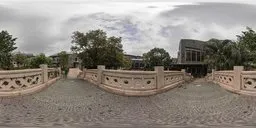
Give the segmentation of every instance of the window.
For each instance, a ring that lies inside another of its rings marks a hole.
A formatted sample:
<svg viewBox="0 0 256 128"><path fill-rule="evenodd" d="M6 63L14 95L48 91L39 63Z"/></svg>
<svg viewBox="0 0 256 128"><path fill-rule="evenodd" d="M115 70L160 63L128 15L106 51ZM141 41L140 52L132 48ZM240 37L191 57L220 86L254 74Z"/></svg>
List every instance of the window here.
<svg viewBox="0 0 256 128"><path fill-rule="evenodd" d="M187 48L185 52L185 60L188 62L192 62L190 61L195 62L201 62L202 60L202 56L203 58L202 53L200 50L195 49Z"/></svg>
<svg viewBox="0 0 256 128"><path fill-rule="evenodd" d="M192 61L196 61L196 51L192 51Z"/></svg>
<svg viewBox="0 0 256 128"><path fill-rule="evenodd" d="M191 51L190 50L186 50L186 61L191 61Z"/></svg>
<svg viewBox="0 0 256 128"><path fill-rule="evenodd" d="M139 67L139 63L135 63L135 68L138 68Z"/></svg>
<svg viewBox="0 0 256 128"><path fill-rule="evenodd" d="M201 53L199 52L197 52L197 61L199 61L200 63L201 59L200 56L201 58Z"/></svg>
<svg viewBox="0 0 256 128"><path fill-rule="evenodd" d="M201 61L205 60L204 59L204 53L202 53L201 57Z"/></svg>

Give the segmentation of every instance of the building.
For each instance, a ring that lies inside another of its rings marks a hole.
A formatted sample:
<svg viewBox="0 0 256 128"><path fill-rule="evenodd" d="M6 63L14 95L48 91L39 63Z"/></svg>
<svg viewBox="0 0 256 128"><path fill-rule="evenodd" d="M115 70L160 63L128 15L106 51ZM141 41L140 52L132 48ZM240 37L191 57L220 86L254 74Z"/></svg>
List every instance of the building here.
<svg viewBox="0 0 256 128"><path fill-rule="evenodd" d="M144 68L143 57L141 56L131 55L125 54L124 56L130 59L132 63L132 65L131 69L140 70Z"/></svg>
<svg viewBox="0 0 256 128"><path fill-rule="evenodd" d="M81 61L77 56L77 54L67 53L69 57L68 66L70 68L78 68L79 67L80 69L81 65ZM55 55L51 55L50 58L52 58L52 63L54 67L59 67L60 65L60 60L58 59L60 59L58 54L53 54Z"/></svg>
<svg viewBox="0 0 256 128"><path fill-rule="evenodd" d="M192 75L196 77L200 77L206 75L207 73L207 64L204 63L205 46L205 42L203 41L188 39L181 39L179 44L179 48L177 62L170 65L171 69L176 69L180 70L181 69L185 69L187 73L191 73Z"/></svg>

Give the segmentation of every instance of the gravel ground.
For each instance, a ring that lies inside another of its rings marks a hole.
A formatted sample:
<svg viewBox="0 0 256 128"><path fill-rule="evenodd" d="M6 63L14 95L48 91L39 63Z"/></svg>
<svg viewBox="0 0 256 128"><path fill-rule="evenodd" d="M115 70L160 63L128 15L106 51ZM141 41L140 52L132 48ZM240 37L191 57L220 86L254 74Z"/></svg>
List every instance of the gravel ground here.
<svg viewBox="0 0 256 128"><path fill-rule="evenodd" d="M39 93L27 96L11 98L0 98L0 127L74 127L153 127L236 127L256 127L256 97L243 96L231 93L212 83L202 82L194 82L187 84L181 86L164 93L152 96L144 97L126 97L113 94L106 92L87 82L82 80L72 79L62 79L55 83L55 84Z"/></svg>

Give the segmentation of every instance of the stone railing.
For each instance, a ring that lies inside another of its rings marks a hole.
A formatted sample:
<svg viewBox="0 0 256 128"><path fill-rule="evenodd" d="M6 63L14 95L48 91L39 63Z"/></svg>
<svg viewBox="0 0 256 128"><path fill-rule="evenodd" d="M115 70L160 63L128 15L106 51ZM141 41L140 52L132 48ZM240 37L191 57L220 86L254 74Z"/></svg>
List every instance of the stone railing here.
<svg viewBox="0 0 256 128"><path fill-rule="evenodd" d="M98 69L90 69L86 70L86 68L83 72L84 76L84 79L110 92L122 95L131 96L144 96L156 94L164 91L174 87L184 82L184 76L185 72L183 71L165 71L164 72L163 67L155 67L155 71L135 71L113 70L107 70L106 71L105 66L98 66Z"/></svg>
<svg viewBox="0 0 256 128"><path fill-rule="evenodd" d="M214 72L214 78L213 78L217 83L232 87L234 84L234 71L218 71Z"/></svg>
<svg viewBox="0 0 256 128"><path fill-rule="evenodd" d="M178 71L165 71L164 74L164 83L165 87L167 85L175 84L176 83L184 80L184 75L186 75L182 72Z"/></svg>
<svg viewBox="0 0 256 128"><path fill-rule="evenodd" d="M102 80L102 84L115 88L126 90L151 90L156 89L156 74L155 72L133 71L125 71L109 70L105 70L103 71Z"/></svg>
<svg viewBox="0 0 256 128"><path fill-rule="evenodd" d="M41 65L41 68L39 69L16 70L0 71L0 97L3 96L16 96L26 94L28 94L39 91L45 87L52 83L58 79L60 75L60 70L58 69L49 69L48 70L47 65Z"/></svg>
<svg viewBox="0 0 256 128"><path fill-rule="evenodd" d="M241 82L242 82L241 89L246 91L255 92L256 94L256 71L242 71Z"/></svg>
<svg viewBox="0 0 256 128"><path fill-rule="evenodd" d="M52 68L48 68L48 80L51 80L55 78L59 77L61 72L60 73L60 69Z"/></svg>
<svg viewBox="0 0 256 128"><path fill-rule="evenodd" d="M228 90L236 93L243 94L247 95L256 96L256 71L243 71L244 67L242 66L234 66L234 70L228 71L213 71L212 76L213 74L213 82L218 84L224 88Z"/></svg>
<svg viewBox="0 0 256 128"><path fill-rule="evenodd" d="M86 69L85 78L85 79L95 84L97 84L97 72L98 74L97 69L88 69L87 71Z"/></svg>
<svg viewBox="0 0 256 128"><path fill-rule="evenodd" d="M213 74L211 73L207 73L205 77L204 77L206 81L213 81Z"/></svg>

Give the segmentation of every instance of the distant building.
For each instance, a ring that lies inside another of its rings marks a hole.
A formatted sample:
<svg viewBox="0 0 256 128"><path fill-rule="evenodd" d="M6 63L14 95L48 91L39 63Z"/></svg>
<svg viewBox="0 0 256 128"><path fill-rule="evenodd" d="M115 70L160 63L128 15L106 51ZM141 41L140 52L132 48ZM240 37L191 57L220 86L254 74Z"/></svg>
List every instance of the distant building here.
<svg viewBox="0 0 256 128"><path fill-rule="evenodd" d="M174 69L186 69L186 72L191 74L196 77L200 77L206 75L207 71L207 64L204 63L205 46L205 42L203 41L188 39L181 39L179 45L179 49L178 54L177 63L175 63L171 64L171 68Z"/></svg>
<svg viewBox="0 0 256 128"><path fill-rule="evenodd" d="M178 58L171 58L171 63L175 63L175 65L178 61Z"/></svg>
<svg viewBox="0 0 256 128"><path fill-rule="evenodd" d="M128 58L132 61L132 69L137 69L137 70L145 68L144 67L144 65L142 56L131 55L125 54L124 56Z"/></svg>
<svg viewBox="0 0 256 128"><path fill-rule="evenodd" d="M69 57L68 66L70 68L76 68L81 67L81 61L77 56L76 54L68 53L67 53ZM58 53L57 54L51 55L50 58L52 58L52 63L54 67L59 67L60 65L60 59Z"/></svg>

